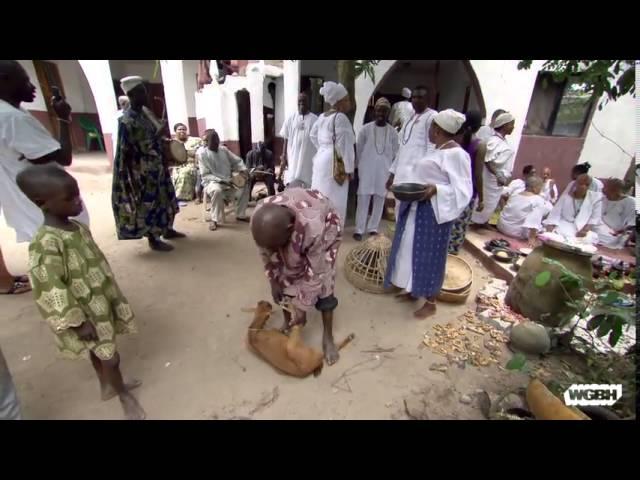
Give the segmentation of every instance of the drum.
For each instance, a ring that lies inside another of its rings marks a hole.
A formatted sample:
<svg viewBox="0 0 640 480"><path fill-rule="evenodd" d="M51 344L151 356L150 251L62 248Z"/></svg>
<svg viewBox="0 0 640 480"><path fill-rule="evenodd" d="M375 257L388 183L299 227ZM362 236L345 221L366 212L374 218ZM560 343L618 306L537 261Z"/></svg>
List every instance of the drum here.
<svg viewBox="0 0 640 480"><path fill-rule="evenodd" d="M186 149L183 143L174 139L169 142L169 147L168 149L171 160L178 164L182 164L186 163L188 158Z"/></svg>
<svg viewBox="0 0 640 480"><path fill-rule="evenodd" d="M242 188L246 185L247 181L244 175L243 175L239 173L235 173L232 178L232 182L236 187L241 189Z"/></svg>

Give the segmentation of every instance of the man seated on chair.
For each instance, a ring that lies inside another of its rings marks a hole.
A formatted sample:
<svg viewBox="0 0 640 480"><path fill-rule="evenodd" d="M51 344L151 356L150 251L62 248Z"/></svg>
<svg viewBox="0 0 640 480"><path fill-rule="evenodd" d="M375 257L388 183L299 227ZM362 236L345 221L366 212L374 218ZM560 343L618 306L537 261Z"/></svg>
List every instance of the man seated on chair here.
<svg viewBox="0 0 640 480"><path fill-rule="evenodd" d="M250 177L249 186L250 198L254 185L258 182L263 182L267 187L269 197L275 195L275 160L272 151L262 142L258 142L257 147L248 152L246 159L247 166L250 171Z"/></svg>
<svg viewBox="0 0 640 480"><path fill-rule="evenodd" d="M242 159L220 144L219 135L212 129L205 132L207 148L197 150L198 163L204 192L211 202L211 222L209 230L216 231L224 216L224 203L237 198L236 221L249 222L249 218L246 214L249 197L248 171ZM232 180L233 173L239 173L246 181L242 187L238 187Z"/></svg>

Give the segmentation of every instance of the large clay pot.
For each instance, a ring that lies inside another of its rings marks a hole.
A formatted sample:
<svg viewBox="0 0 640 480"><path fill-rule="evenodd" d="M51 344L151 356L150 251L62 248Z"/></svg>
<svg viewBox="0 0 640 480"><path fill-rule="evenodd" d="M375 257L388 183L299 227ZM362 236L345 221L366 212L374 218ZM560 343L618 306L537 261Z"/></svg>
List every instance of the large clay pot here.
<svg viewBox="0 0 640 480"><path fill-rule="evenodd" d="M562 250L549 245L542 245L533 250L520 268L516 277L511 284L505 299L506 304L516 312L534 321L553 328L558 326L561 321L569 316L574 316L577 312L566 304L568 299L559 281L561 272L558 267L542 262L545 257L561 262L567 269L583 277L587 289L593 289L591 256ZM535 277L543 271L549 271L552 279L543 287L535 286ZM579 294L577 288L571 288L566 291L573 298L578 298Z"/></svg>

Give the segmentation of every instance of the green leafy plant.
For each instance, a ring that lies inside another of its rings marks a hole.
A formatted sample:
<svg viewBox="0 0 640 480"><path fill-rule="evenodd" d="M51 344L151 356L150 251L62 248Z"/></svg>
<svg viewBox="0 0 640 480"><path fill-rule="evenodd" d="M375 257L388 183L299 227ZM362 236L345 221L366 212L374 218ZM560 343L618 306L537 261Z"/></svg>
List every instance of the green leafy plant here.
<svg viewBox="0 0 640 480"><path fill-rule="evenodd" d="M609 101L615 101L619 98L629 93L635 97L635 60L548 60L542 65L542 70L550 72L555 80L559 82L577 77L582 83L584 93L591 94L596 98L600 98L604 93L607 97L598 105L600 110ZM518 65L518 69L530 69L533 60L521 60Z"/></svg>
<svg viewBox="0 0 640 480"><path fill-rule="evenodd" d="M624 286L624 280L617 272L613 272L607 277L595 281L595 295L590 295L585 285L585 279L567 268L562 263L545 257L542 262L556 267L560 270L559 283L566 297L566 304L571 310L571 314L562 320L559 326L565 326L573 317L573 311L582 319L590 318L587 324L588 331L596 331L596 335L601 338L608 335L608 342L611 347L615 346L622 336L624 326L633 323L633 309L625 308L621 303L629 297L621 293ZM552 276L550 271L545 270L539 273L534 280L536 287L543 288L550 283ZM573 337L578 321L569 332L569 338ZM573 296L569 294L570 290L576 292Z"/></svg>

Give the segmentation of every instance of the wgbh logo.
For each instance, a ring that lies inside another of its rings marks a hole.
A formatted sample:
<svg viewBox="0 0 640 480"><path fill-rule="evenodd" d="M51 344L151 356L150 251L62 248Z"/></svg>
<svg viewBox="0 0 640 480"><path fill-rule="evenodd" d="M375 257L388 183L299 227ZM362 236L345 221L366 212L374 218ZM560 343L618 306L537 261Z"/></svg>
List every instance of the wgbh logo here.
<svg viewBox="0 0 640 480"><path fill-rule="evenodd" d="M564 403L568 406L612 406L622 397L622 384L574 384L567 389L564 393Z"/></svg>

